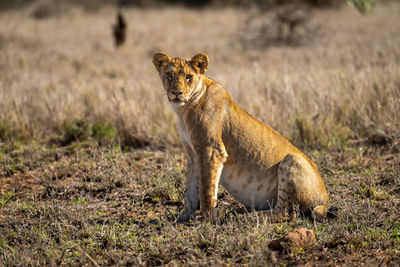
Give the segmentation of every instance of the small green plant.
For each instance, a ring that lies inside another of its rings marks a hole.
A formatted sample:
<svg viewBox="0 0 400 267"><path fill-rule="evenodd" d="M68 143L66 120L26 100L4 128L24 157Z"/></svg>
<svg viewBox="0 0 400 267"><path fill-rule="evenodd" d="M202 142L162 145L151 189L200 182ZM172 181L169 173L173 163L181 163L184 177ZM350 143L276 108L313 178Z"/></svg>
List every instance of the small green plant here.
<svg viewBox="0 0 400 267"><path fill-rule="evenodd" d="M399 241L400 241L400 226L398 226L398 227L394 229L391 236L394 240Z"/></svg>
<svg viewBox="0 0 400 267"><path fill-rule="evenodd" d="M63 125L64 131L62 144L67 145L73 142L80 141L84 141L92 138L101 144L108 144L118 140L119 135L117 130L114 126L107 122L99 122L93 123L88 120L82 119L77 119L79 120L65 121Z"/></svg>
<svg viewBox="0 0 400 267"><path fill-rule="evenodd" d="M9 192L8 192L4 194L1 194L0 197L0 208L1 208L7 204L11 199L13 197L13 193Z"/></svg>
<svg viewBox="0 0 400 267"><path fill-rule="evenodd" d="M6 140L9 135L9 129L7 125L3 124L1 125L0 126L0 141L2 141Z"/></svg>
<svg viewBox="0 0 400 267"><path fill-rule="evenodd" d="M92 135L92 133L91 124L86 120L75 120L71 121L65 121L63 125L64 131L64 141L65 145L66 145L74 141L81 141L86 139Z"/></svg>
<svg viewBox="0 0 400 267"><path fill-rule="evenodd" d="M80 205L85 205L86 203L86 198L84 197L79 197L75 199L75 204Z"/></svg>
<svg viewBox="0 0 400 267"><path fill-rule="evenodd" d="M99 141L106 142L111 142L117 140L118 136L118 132L116 128L110 124L108 123L94 123L92 127L92 137Z"/></svg>
<svg viewBox="0 0 400 267"><path fill-rule="evenodd" d="M373 5L375 2L375 0L347 0L347 3L351 6L357 9L360 13L364 14L371 10Z"/></svg>

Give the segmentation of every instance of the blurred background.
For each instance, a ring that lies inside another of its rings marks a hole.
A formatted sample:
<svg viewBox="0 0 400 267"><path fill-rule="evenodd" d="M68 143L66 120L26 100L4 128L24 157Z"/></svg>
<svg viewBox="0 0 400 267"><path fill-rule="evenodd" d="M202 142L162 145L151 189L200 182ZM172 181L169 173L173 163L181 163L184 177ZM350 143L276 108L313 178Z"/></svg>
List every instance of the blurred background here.
<svg viewBox="0 0 400 267"><path fill-rule="evenodd" d="M348 0L301 0L295 1L273 0L179 0L0 0L0 138L2 142L30 142L34 140L47 144L67 145L72 142L93 139L100 143L120 142L126 149L151 145L162 147L179 144L175 116L167 101L160 80L150 60L154 52L163 51L174 57L190 57L199 52L207 53L211 59L207 75L219 82L242 108L279 131L297 145L308 148L342 150L353 142L369 142L375 144L393 144L397 148L400 134L400 36L400 4L396 1Z"/></svg>

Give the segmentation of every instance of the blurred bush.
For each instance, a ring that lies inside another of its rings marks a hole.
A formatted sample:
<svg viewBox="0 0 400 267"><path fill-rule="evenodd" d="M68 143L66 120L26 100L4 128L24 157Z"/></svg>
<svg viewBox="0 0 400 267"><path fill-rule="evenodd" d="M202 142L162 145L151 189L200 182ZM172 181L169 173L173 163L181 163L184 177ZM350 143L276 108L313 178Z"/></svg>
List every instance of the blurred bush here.
<svg viewBox="0 0 400 267"><path fill-rule="evenodd" d="M354 4L358 9L359 5L362 9L368 9L369 4L367 4L373 0L295 0L215 0L0 0L0 12L10 9L22 8L33 4L39 2L43 5L45 2L49 3L53 2L57 4L66 6L71 5L79 6L86 10L90 11L97 10L105 6L110 5L144 7L156 7L162 5L180 5L196 7L202 7L212 5L221 7L228 6L248 7L250 5L264 6L270 8L283 4L302 3L313 7L326 8L339 7L348 2L354 3ZM384 0L387 2L391 0Z"/></svg>
<svg viewBox="0 0 400 267"><path fill-rule="evenodd" d="M67 145L73 142L86 140L90 138L94 139L101 144L108 143L117 142L119 137L117 129L112 125L108 123L104 123L96 122L98 123L93 123L87 120L82 119L80 120L65 121L63 126L64 130L63 136L62 145Z"/></svg>
<svg viewBox="0 0 400 267"><path fill-rule="evenodd" d="M150 145L150 140L136 136L130 132L123 129L119 129L114 125L108 122L100 121L94 122L88 119L76 119L74 120L68 120L64 121L61 131L60 136L63 136L58 141L61 145L65 146L75 142L82 142L90 140L95 140L99 145L120 144L124 149L129 148L137 148ZM0 129L0 138L2 133L1 127ZM54 140L57 144L57 140Z"/></svg>
<svg viewBox="0 0 400 267"><path fill-rule="evenodd" d="M0 0L0 13L12 9L19 9L28 7L32 7L37 10L36 6L40 6L47 10L43 11L45 17L47 12L57 10L57 12L62 11L62 9L71 6L77 6L89 11L93 10L97 10L107 5L116 5L118 2L118 0ZM41 14L37 16L41 16Z"/></svg>
<svg viewBox="0 0 400 267"><path fill-rule="evenodd" d="M15 8L22 7L32 2L34 0L0 0L0 12L3 11L5 11L9 9Z"/></svg>
<svg viewBox="0 0 400 267"><path fill-rule="evenodd" d="M280 45L291 46L299 45L308 43L316 38L319 34L319 25L311 25L309 22L314 10L304 4L298 3L290 3L274 6L272 7L265 2L259 3L260 4L255 4L253 10L242 24L242 29L239 33L238 40L245 47L257 48L257 49Z"/></svg>
<svg viewBox="0 0 400 267"><path fill-rule="evenodd" d="M253 10L242 24L242 29L239 33L238 38L239 42L245 47L257 48L260 49L275 46L283 45L288 46L308 44L321 36L321 25L312 25L310 21L316 8L337 8L346 3L351 6L357 9L363 14L371 10L375 0L248 0L241 3L251 10Z"/></svg>

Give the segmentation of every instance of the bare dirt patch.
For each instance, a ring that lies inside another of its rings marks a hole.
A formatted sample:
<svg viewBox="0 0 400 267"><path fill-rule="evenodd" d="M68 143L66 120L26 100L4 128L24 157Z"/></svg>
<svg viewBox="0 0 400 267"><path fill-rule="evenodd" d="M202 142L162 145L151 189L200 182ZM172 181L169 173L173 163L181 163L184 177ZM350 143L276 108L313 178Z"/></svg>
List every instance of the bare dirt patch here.
<svg viewBox="0 0 400 267"><path fill-rule="evenodd" d="M9 177L0 177L0 190L1 194L10 193L26 194L30 192L39 192L43 190L43 187L38 180L34 177L28 174L19 173Z"/></svg>

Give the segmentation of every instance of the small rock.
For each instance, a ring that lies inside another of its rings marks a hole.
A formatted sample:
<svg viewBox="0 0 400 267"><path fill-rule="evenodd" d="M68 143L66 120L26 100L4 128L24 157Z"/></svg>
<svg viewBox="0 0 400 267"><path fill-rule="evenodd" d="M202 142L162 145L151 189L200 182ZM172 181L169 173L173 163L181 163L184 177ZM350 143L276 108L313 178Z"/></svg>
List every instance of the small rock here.
<svg viewBox="0 0 400 267"><path fill-rule="evenodd" d="M286 253L293 249L305 248L315 243L316 241L315 235L313 231L309 229L305 228L298 228L291 232L290 232L283 237L276 239L272 240L267 246L273 251L277 251L281 254Z"/></svg>

